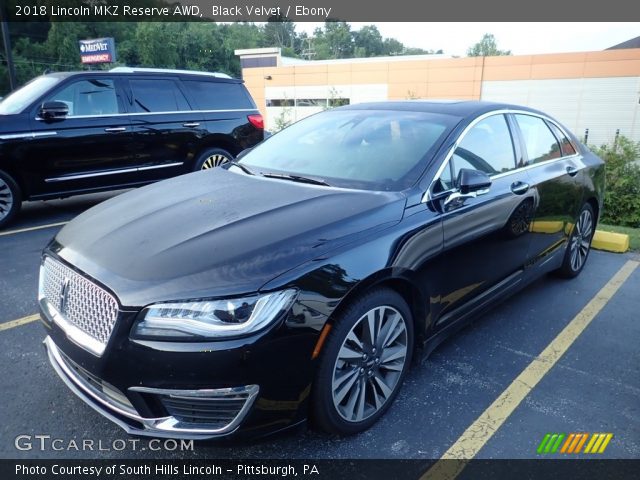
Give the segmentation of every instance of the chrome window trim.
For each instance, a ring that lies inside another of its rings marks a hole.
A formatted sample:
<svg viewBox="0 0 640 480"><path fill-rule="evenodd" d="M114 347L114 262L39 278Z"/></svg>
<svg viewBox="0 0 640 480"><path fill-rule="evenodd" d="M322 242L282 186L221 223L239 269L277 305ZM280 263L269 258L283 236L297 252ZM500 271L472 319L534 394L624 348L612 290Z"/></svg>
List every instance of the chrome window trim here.
<svg viewBox="0 0 640 480"><path fill-rule="evenodd" d="M173 167L183 165L185 162L174 162L172 163L159 165L149 166L111 170L103 172L98 172L81 174L77 174L60 177L53 177L45 179L45 183L50 183L88 178L118 174L133 173L143 171Z"/></svg>
<svg viewBox="0 0 640 480"><path fill-rule="evenodd" d="M220 109L216 110L181 110L173 111L151 112L133 112L109 114L97 115L84 115L70 116L64 117L70 119L97 118L124 117L146 115L156 115L179 114L208 113L244 112L256 112L257 109ZM38 121L46 121L41 117L36 115L35 120Z"/></svg>
<svg viewBox="0 0 640 480"><path fill-rule="evenodd" d="M109 70L109 72L120 73L150 73L169 74L173 75L177 74L186 75L203 76L211 78L233 79L233 77L221 72L212 72L196 71L177 69L150 68L146 67L131 67L121 66L119 67L115 67Z"/></svg>
<svg viewBox="0 0 640 480"><path fill-rule="evenodd" d="M479 122L491 116L497 115L518 114L533 116L548 121L557 127L565 136L569 140L576 151L575 154L552 159L542 162L525 165L506 172L504 172L490 176L492 180L501 178L517 172L525 171L535 167L543 166L555 162L575 158L581 156L577 147L571 140L571 138L564 129L548 116L541 114L524 110L512 109L500 109L487 112L475 118L460 134L438 168L427 190L422 197L421 203L425 203L431 200L431 192L436 182L440 177L446 166L451 159L455 151L468 132Z"/></svg>
<svg viewBox="0 0 640 480"><path fill-rule="evenodd" d="M20 133L14 134L0 135L0 140L18 139L25 138L33 138L40 137L57 135L57 131L47 131L43 132L30 132Z"/></svg>

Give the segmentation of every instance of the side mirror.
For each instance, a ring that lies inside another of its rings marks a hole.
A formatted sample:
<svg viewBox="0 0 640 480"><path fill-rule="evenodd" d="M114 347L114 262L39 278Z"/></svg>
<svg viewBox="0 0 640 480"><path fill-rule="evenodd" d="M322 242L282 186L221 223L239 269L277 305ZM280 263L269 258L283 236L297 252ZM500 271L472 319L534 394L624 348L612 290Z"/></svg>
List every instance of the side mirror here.
<svg viewBox="0 0 640 480"><path fill-rule="evenodd" d="M475 193L489 188L492 182L489 176L484 172L472 169L464 169L464 168L459 171L457 179L457 183L460 193L464 194Z"/></svg>
<svg viewBox="0 0 640 480"><path fill-rule="evenodd" d="M69 113L69 109L68 105L64 102L60 101L49 101L43 103L39 111L39 116L46 120L62 119L66 117Z"/></svg>

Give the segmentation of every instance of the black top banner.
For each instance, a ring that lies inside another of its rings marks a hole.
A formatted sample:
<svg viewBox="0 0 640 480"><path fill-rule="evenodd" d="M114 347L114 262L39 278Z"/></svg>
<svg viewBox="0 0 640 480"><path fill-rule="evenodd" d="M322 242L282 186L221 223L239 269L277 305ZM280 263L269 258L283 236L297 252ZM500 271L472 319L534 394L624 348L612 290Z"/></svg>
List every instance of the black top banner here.
<svg viewBox="0 0 640 480"><path fill-rule="evenodd" d="M640 17L640 10L637 2L626 0L610 0L606 2L596 2L592 0L575 1L539 0L534 1L494 0L449 2L440 0L395 0L391 2L384 0L184 0L177 1L162 0L2 0L6 7L6 18L10 21L102 21L208 21L225 22L246 21L259 22L285 20L300 22L323 22L329 20L368 22L409 21L556 21L560 22L593 21L629 21Z"/></svg>

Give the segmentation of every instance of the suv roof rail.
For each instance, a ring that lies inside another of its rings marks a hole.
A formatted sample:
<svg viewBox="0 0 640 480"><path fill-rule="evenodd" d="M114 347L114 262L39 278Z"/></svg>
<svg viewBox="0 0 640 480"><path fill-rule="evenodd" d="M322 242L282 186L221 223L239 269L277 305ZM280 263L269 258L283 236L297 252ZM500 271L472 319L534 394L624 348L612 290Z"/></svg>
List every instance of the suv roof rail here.
<svg viewBox="0 0 640 480"><path fill-rule="evenodd" d="M231 79L232 77L227 74L219 72L209 72L197 71L174 69L150 68L136 67L132 67L120 66L120 67L111 68L110 72L132 73L141 72L164 73L189 74L196 75L205 75L214 77L219 78L227 78Z"/></svg>

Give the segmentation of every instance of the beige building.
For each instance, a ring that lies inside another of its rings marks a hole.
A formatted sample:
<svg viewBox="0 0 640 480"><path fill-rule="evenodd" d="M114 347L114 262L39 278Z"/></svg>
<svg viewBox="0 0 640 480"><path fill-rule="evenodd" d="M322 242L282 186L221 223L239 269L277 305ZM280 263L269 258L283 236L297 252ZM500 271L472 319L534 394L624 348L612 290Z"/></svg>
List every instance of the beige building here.
<svg viewBox="0 0 640 480"><path fill-rule="evenodd" d="M588 143L597 144L613 141L617 132L640 142L640 48L556 54L491 57L450 58L440 55L403 56L321 61L307 61L283 57L278 48L236 50L241 60L243 78L266 120L266 129L275 130L278 123L292 122L331 106L381 100L450 98L500 101L538 108L557 118L583 139L588 128Z"/></svg>

